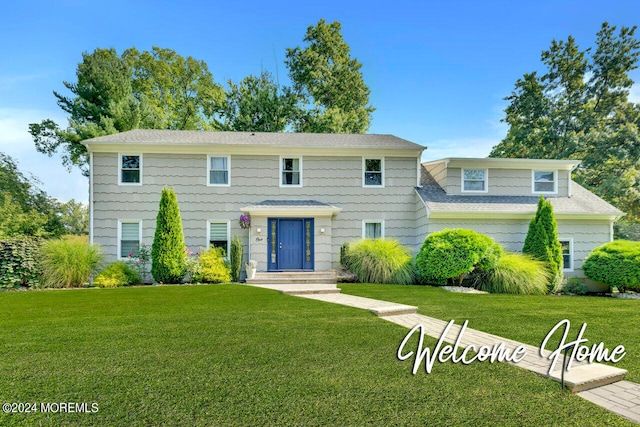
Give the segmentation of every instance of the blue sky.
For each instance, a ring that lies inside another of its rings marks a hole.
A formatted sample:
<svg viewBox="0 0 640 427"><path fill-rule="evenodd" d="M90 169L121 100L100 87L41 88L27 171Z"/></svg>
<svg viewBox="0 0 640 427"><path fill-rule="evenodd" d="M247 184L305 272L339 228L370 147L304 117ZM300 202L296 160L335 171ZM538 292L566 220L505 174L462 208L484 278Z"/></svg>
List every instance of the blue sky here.
<svg viewBox="0 0 640 427"><path fill-rule="evenodd" d="M511 93L516 80L526 72L541 69L540 54L553 40L573 35L582 48L591 46L603 20L618 26L640 25L640 4L637 0L595 1L416 1L372 2L342 0L310 2L292 1L122 1L98 2L61 0L57 1L4 2L0 24L0 150L13 156L23 171L32 173L42 181L42 188L58 200L87 200L87 180L76 171L69 174L56 156L52 159L35 151L27 125L49 117L66 125L66 117L56 104L53 90L65 93L62 81L75 81L75 71L82 53L113 46L119 53L132 46L144 51L154 46L172 48L180 54L206 61L217 82L237 81L264 68L278 75L281 83L289 83L284 62L286 48L300 45L307 27L322 18L342 23L344 38L362 65L363 76L371 91L371 104L376 108L369 133L389 133L426 146L425 161L445 157L483 157L505 136L506 128L500 121L506 104L503 98ZM632 99L640 103L640 85L632 89ZM640 82L640 73L636 69L631 77Z"/></svg>

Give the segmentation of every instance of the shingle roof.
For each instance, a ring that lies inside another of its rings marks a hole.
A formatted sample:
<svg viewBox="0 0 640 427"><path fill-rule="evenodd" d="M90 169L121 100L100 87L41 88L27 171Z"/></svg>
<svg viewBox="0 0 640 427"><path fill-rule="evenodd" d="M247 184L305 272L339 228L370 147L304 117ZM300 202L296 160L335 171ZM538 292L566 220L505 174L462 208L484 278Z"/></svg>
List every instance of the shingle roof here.
<svg viewBox="0 0 640 427"><path fill-rule="evenodd" d="M289 132L279 133L255 132L225 132L190 130L146 130L138 129L85 140L84 144L94 145L111 144L161 144L174 145L178 144L193 145L255 145L259 146L321 148L331 147L340 148L401 149L421 150L425 147L389 134L328 134L294 133Z"/></svg>
<svg viewBox="0 0 640 427"><path fill-rule="evenodd" d="M423 166L422 171L421 187L416 190L431 212L467 212L490 213L535 214L539 196L503 196L481 195L447 195L427 170ZM622 215L624 213L578 184L572 181L571 186L572 197L548 197L556 215L568 215L572 214L579 215L587 214L616 215Z"/></svg>

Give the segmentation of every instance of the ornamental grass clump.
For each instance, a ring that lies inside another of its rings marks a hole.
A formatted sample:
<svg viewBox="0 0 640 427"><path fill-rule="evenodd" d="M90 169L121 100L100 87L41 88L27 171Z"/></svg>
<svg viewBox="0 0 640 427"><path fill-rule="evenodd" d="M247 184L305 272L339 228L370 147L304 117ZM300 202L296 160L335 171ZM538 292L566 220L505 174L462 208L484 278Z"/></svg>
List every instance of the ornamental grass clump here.
<svg viewBox="0 0 640 427"><path fill-rule="evenodd" d="M103 257L99 246L89 244L86 238L75 236L70 236L62 239L51 240L43 244L40 255L41 277L41 283L43 287L62 288L80 287L89 281L90 277L99 270Z"/></svg>
<svg viewBox="0 0 640 427"><path fill-rule="evenodd" d="M636 242L623 240L617 240L600 246L594 249L586 259L582 267L583 271L588 278L605 283L607 285L615 287L622 293L629 290L640 292L640 242Z"/></svg>
<svg viewBox="0 0 640 427"><path fill-rule="evenodd" d="M410 284L415 282L416 275L413 260L409 250L400 245L397 241L389 239L365 239L349 245L347 268L356 275L359 281L365 283Z"/></svg>
<svg viewBox="0 0 640 427"><path fill-rule="evenodd" d="M548 285L551 275L546 267L545 263L527 255L512 253L505 253L499 260L495 267L484 272L480 285L480 289L491 293L523 294L532 295L542 295L548 293Z"/></svg>

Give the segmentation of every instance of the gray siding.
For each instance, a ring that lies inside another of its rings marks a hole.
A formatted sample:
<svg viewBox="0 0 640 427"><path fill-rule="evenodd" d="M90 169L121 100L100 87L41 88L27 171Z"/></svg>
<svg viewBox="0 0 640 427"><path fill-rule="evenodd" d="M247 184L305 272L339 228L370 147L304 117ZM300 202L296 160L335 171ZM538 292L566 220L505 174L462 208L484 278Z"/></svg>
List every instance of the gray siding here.
<svg viewBox="0 0 640 427"><path fill-rule="evenodd" d="M532 169L488 169L488 192L481 194L492 195L519 196L526 196L534 194L532 190ZM439 182L448 194L454 195L467 194L479 194L477 193L465 193L461 191L462 179L462 168L447 168L446 188ZM560 196L564 197L568 196L569 171L557 171L558 183L558 193L550 196Z"/></svg>
<svg viewBox="0 0 640 427"><path fill-rule="evenodd" d="M385 188L362 188L362 158L353 156L303 156L303 184L301 188L279 187L279 156L231 156L230 187L207 186L207 154L143 154L142 185L118 185L118 153L93 153L94 241L102 246L110 260L115 259L117 248L117 221L130 219L143 220L143 242L152 243L159 200L163 186L168 185L175 189L180 206L186 243L193 251L206 245L206 221L231 221L231 235L240 235L248 244L249 232L240 228L238 222L241 208L269 199L280 200L316 200L343 208L329 223L319 218L315 222L316 269L335 268L339 262L339 249L342 242L358 240L362 235L362 220L385 220L385 236L396 239L408 246L415 246L416 195L414 189L417 178L416 157L401 158L385 157ZM266 234L263 242L251 242L252 257L259 262L259 271L266 268ZM321 227L325 228L325 234L318 233ZM266 223L260 225L265 233Z"/></svg>
<svg viewBox="0 0 640 427"><path fill-rule="evenodd" d="M424 166L438 184L444 189L447 184L447 169L446 162L441 162L424 164Z"/></svg>

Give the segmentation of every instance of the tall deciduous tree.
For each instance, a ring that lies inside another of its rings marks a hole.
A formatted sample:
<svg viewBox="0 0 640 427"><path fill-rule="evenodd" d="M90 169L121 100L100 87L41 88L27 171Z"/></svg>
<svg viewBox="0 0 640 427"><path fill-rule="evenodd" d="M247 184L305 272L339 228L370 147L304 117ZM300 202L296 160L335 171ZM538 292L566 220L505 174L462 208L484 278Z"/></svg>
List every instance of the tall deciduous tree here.
<svg viewBox="0 0 640 427"><path fill-rule="evenodd" d="M490 157L520 157L582 160L581 168L576 171L574 179L627 213L630 221L640 221L640 105L629 102L629 91L634 82L628 74L637 67L640 53L640 43L635 37L635 28L621 27L617 32L615 26L604 23L597 34L595 49L580 49L572 36L565 41L552 41L550 48L542 53L541 59L547 71L543 74L528 73L516 82L514 92L506 99L509 103L504 120L509 126L508 134L491 152Z"/></svg>
<svg viewBox="0 0 640 427"><path fill-rule="evenodd" d="M370 90L364 81L361 70L362 64L356 59L351 57L349 45L345 42L341 33L341 24L336 21L328 25L322 18L315 26L308 27L304 40L307 44L304 48L299 47L287 49L285 62L288 67L294 90L304 98L309 105L296 125L296 130L306 132L335 133L365 133L370 126L371 116L374 109L369 103Z"/></svg>
<svg viewBox="0 0 640 427"><path fill-rule="evenodd" d="M156 227L151 253L152 261L151 272L154 279L160 283L181 283L186 273L186 249L180 212L175 191L165 187L162 192L157 216Z"/></svg>
<svg viewBox="0 0 640 427"><path fill-rule="evenodd" d="M226 102L219 113L220 117L215 128L220 130L231 131L281 132L288 129L299 115L298 96L288 87L282 87L275 81L270 73L264 71L258 76L251 75L245 78L238 84L228 81L229 88L226 93Z"/></svg>
<svg viewBox="0 0 640 427"><path fill-rule="evenodd" d="M69 169L74 166L80 167L86 175L88 171L88 161L85 148L80 142L86 139L138 128L167 129L209 129L216 110L224 100L224 91L214 80L205 63L190 57L184 58L172 50L154 47L151 52L139 52L133 47L119 56L115 49L97 49L90 53L85 53L76 70L77 82L62 82L73 96L67 96L54 92L61 109L69 115L68 126L63 128L50 119L28 125L37 150L50 156L61 149L64 164Z"/></svg>

